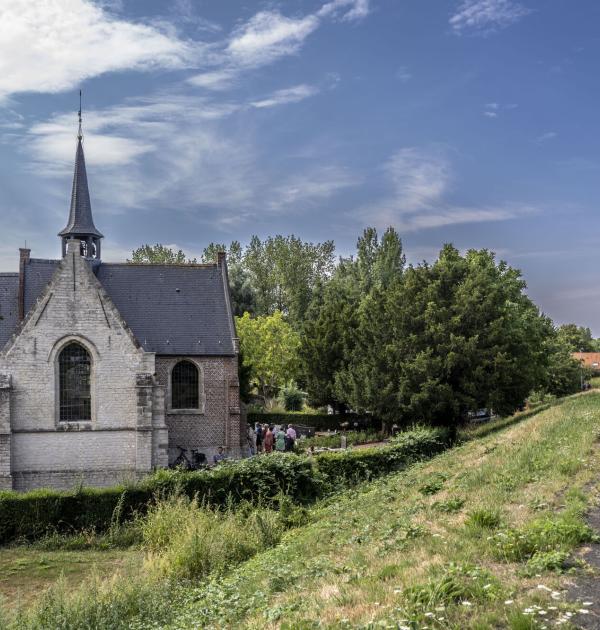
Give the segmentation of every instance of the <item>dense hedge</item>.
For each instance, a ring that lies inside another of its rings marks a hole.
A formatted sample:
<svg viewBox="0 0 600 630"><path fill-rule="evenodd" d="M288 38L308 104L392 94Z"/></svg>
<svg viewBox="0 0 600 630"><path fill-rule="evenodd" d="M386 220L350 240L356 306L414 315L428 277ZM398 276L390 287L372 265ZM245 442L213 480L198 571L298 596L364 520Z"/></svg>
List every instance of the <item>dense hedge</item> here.
<svg viewBox="0 0 600 630"><path fill-rule="evenodd" d="M247 422L253 426L257 422L264 424L276 425L287 424L295 424L313 427L317 430L325 431L328 430L339 430L342 422L348 422L350 430L354 428L354 423L357 422L361 430L368 429L378 429L382 425L379 421L370 416L366 416L354 414L341 415L331 414L278 413L260 412L252 412L247 414Z"/></svg>
<svg viewBox="0 0 600 630"><path fill-rule="evenodd" d="M343 480L351 482L374 478L402 468L420 459L431 457L441 452L449 446L450 440L449 433L442 430L435 430L422 428L403 433L396 437L388 447L367 447L354 450L329 452L321 453L315 457L317 469L329 483L336 484Z"/></svg>
<svg viewBox="0 0 600 630"><path fill-rule="evenodd" d="M84 488L73 491L38 490L24 493L10 491L0 492L0 545L18 539L35 539L53 531L70 532L92 528L101 531L108 529L115 519L129 519L135 512L142 513L157 496L178 490L212 505L221 506L242 501L259 502L273 499L282 492L298 503L308 503L339 487L397 470L419 459L432 456L448 446L447 436L442 432L431 429L418 429L402 434L388 447L351 450L338 453L325 453L311 458L290 454L278 454L225 463L211 470L191 472L162 470L136 485L100 489Z"/></svg>

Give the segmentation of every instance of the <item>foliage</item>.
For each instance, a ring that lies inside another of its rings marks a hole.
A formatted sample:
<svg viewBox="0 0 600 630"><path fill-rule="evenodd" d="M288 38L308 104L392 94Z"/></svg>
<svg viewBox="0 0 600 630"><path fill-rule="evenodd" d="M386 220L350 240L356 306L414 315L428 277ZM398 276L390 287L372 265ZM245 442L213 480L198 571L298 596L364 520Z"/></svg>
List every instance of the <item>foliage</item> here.
<svg viewBox="0 0 600 630"><path fill-rule="evenodd" d="M292 381L280 389L279 400L283 407L288 412L297 412L302 411L306 398L306 394L298 388L295 382Z"/></svg>
<svg viewBox="0 0 600 630"><path fill-rule="evenodd" d="M262 412L252 411L248 413L248 421L252 426L256 423L274 425L288 425L288 424L312 427L320 431L340 431L342 423L347 423L350 428L373 429L376 423L372 417L364 415L352 414L339 415L335 414L295 413L273 412Z"/></svg>
<svg viewBox="0 0 600 630"><path fill-rule="evenodd" d="M342 433L338 432L327 435L321 435L296 441L296 449L302 451L307 451L313 448L341 448L342 435L345 436L347 446L351 446L373 442L378 442L383 440L383 435L379 432L371 429L364 431L350 431Z"/></svg>
<svg viewBox="0 0 600 630"><path fill-rule="evenodd" d="M130 262L137 263L172 264L195 264L198 260L187 258L186 254L181 249L176 252L172 249L161 244L151 245L145 244L132 252L132 258Z"/></svg>
<svg viewBox="0 0 600 630"><path fill-rule="evenodd" d="M565 344L570 352L596 352L600 351L600 346L598 341L593 338L590 328L579 326L573 323L561 325L557 329L557 334L560 341Z"/></svg>
<svg viewBox="0 0 600 630"><path fill-rule="evenodd" d="M358 313L360 304L374 287L381 289L388 287L394 279L401 275L405 262L400 239L392 227L385 232L380 243L375 228L368 228L357 242L357 258L341 259L332 277L327 283L317 285L305 318L300 353L306 387L311 403L318 405L330 404L339 411L343 411L349 399L344 388L335 387L336 375L347 366L355 342L359 324Z"/></svg>
<svg viewBox="0 0 600 630"><path fill-rule="evenodd" d="M550 334L545 343L548 366L542 386L544 392L559 397L571 394L581 390L582 380L587 380L591 375L588 369L583 367L581 363L571 356L571 347L561 334L559 329L558 333Z"/></svg>
<svg viewBox="0 0 600 630"><path fill-rule="evenodd" d="M445 246L434 265L425 264L409 268L395 278L385 290L374 288L361 304L359 325L347 367L336 375L337 391L346 395L354 408L367 409L384 421L405 424L416 420L434 424L455 427L462 422L469 410L490 407L501 414L512 413L524 400L533 387L543 380L546 362L543 344L551 329L550 322L542 317L524 292L525 284L517 271L500 262L487 250L469 251L464 257L452 246Z"/></svg>
<svg viewBox="0 0 600 630"><path fill-rule="evenodd" d="M254 235L244 253L244 265L250 274L256 294L257 313L261 315L270 315L278 311L284 313L295 326L303 321L315 286L318 281L327 278L333 270L334 242L330 241L316 244L304 241L292 235L286 237L279 235L262 241Z"/></svg>
<svg viewBox="0 0 600 630"><path fill-rule="evenodd" d="M297 374L299 362L298 351L300 343L299 335L285 319L280 311L276 311L272 315L251 317L247 312L241 317L236 318L237 333L240 339L240 345L244 358L244 364L249 366L253 382L257 387L265 402L271 397L292 378Z"/></svg>
<svg viewBox="0 0 600 630"><path fill-rule="evenodd" d="M546 516L535 520L520 529L512 528L500 531L493 537L493 553L496 558L506 561L526 561L541 553L559 551L565 551L587 542L596 542L600 539L584 521L579 510L568 510L556 515Z"/></svg>
<svg viewBox="0 0 600 630"><path fill-rule="evenodd" d="M223 463L213 469L201 471L161 470L134 486L101 489L81 488L72 492L64 491L40 490L24 493L9 491L0 492L0 544L19 539L33 540L56 532L60 534L87 530L97 532L109 530L117 515L120 523L146 513L157 499L177 493L200 500L204 506L225 507L246 502L255 504L279 502L282 493L296 503L308 503L336 488L362 479L380 476L391 470L400 469L417 460L432 456L448 446L445 436L437 430L417 429L402 435L391 447L366 449L358 451L321 455L311 459L291 454L275 454Z"/></svg>
<svg viewBox="0 0 600 630"><path fill-rule="evenodd" d="M238 374L240 397L241 401L245 403L249 403L251 398L252 382L251 384L252 376L252 365L244 361L244 357L243 350L240 350L238 357Z"/></svg>
<svg viewBox="0 0 600 630"><path fill-rule="evenodd" d="M398 436L391 445L384 447L375 447L337 452L325 452L314 457L317 468L330 483L339 483L343 481L354 483L361 480L375 478L395 470L399 470L420 459L430 457L444 450L449 445L449 437L446 433L425 428L416 428Z"/></svg>
<svg viewBox="0 0 600 630"><path fill-rule="evenodd" d="M271 546L278 543L284 528L275 510L256 507L247 513L243 510L219 512L199 505L198 501L181 495L174 495L153 505L141 523L144 545L151 552L146 560L144 569L149 574L164 577L183 579L200 579L211 574L221 574L232 565L240 563L252 556L265 546Z"/></svg>

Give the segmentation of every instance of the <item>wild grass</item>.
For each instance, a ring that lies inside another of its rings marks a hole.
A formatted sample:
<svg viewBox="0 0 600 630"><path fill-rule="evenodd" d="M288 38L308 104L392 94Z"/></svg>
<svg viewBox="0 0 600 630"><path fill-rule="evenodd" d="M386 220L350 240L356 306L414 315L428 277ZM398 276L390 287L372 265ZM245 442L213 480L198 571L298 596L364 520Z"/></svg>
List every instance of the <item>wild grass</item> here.
<svg viewBox="0 0 600 630"><path fill-rule="evenodd" d="M600 393L590 392L529 415L520 423L508 422L426 462L334 495L302 511L283 501L280 511L246 506L217 513L194 501L175 496L157 504L138 524L139 545L147 557L139 578L95 579L75 590L59 585L48 592L37 605L12 620L10 628L177 628L220 627L253 628L380 627L445 629L534 628L566 619L565 569L571 565L575 548L595 538L582 517L599 470Z"/></svg>
<svg viewBox="0 0 600 630"><path fill-rule="evenodd" d="M371 627L468 629L501 628L538 628L567 620L564 612L572 609L565 596L564 568L570 565L576 547L594 537L582 518L599 468L600 395L592 393L566 399L560 404L527 416L525 420L472 440L425 463L339 495L313 508L309 525L285 533L279 546L256 556L221 578L182 595L179 612L169 628L211 627L262 628Z"/></svg>

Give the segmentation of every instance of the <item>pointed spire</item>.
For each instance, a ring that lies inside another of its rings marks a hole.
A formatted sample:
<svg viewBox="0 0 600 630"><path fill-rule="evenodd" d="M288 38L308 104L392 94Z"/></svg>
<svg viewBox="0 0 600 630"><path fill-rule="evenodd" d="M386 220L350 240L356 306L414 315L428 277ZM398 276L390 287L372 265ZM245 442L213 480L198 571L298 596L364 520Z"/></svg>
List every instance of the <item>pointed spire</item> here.
<svg viewBox="0 0 600 630"><path fill-rule="evenodd" d="M64 238L68 237L85 240L89 238L99 239L104 236L96 229L93 221L84 154L82 143L83 138L82 127L81 102L81 90L80 93L80 108L78 114L79 124L73 182L72 189L69 219L67 225L58 235Z"/></svg>

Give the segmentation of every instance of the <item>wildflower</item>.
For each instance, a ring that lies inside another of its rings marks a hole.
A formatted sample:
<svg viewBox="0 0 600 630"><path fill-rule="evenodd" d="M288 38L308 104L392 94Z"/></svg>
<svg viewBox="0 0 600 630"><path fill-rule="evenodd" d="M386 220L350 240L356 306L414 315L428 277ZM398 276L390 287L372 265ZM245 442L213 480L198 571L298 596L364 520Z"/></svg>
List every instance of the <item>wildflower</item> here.
<svg viewBox="0 0 600 630"><path fill-rule="evenodd" d="M593 604L593 602L587 601L585 602L583 602L583 606L592 606Z"/></svg>
<svg viewBox="0 0 600 630"><path fill-rule="evenodd" d="M472 603L467 601L463 601L461 602L463 606L472 606Z"/></svg>
<svg viewBox="0 0 600 630"><path fill-rule="evenodd" d="M514 603L514 600L509 599L504 602L505 605L510 605Z"/></svg>
<svg viewBox="0 0 600 630"><path fill-rule="evenodd" d="M548 592L552 592L552 589L542 584L539 584L537 587L538 589L547 591Z"/></svg>

